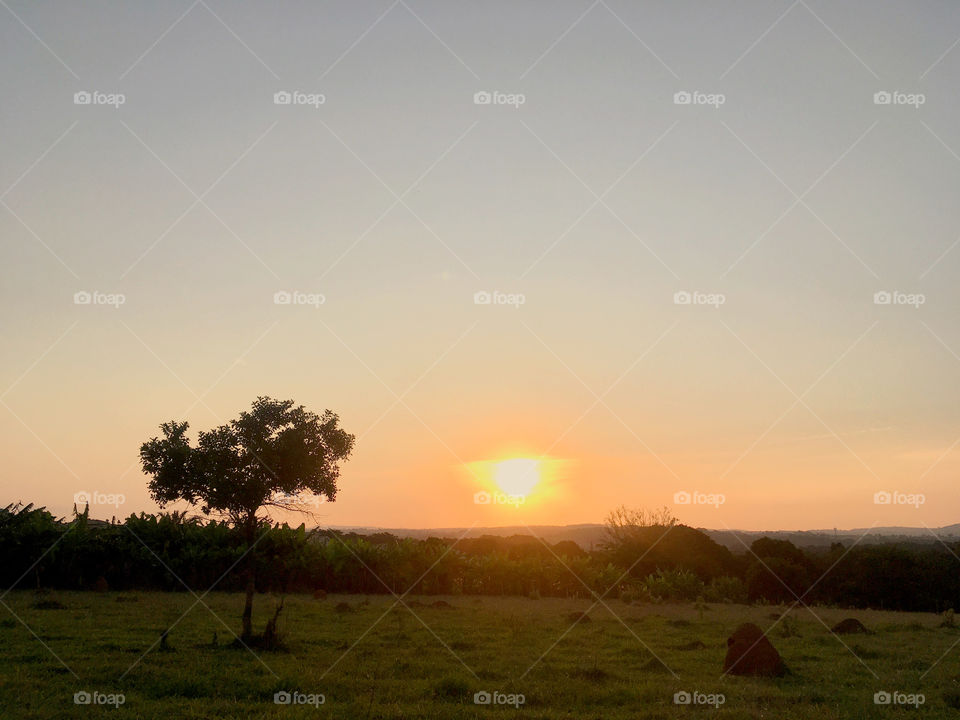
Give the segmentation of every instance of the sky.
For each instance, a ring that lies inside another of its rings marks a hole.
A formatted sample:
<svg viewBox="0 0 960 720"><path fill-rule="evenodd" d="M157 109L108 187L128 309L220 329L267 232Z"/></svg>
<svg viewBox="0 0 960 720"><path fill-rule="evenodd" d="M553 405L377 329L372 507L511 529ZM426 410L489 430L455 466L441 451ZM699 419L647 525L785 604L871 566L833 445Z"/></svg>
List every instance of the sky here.
<svg viewBox="0 0 960 720"><path fill-rule="evenodd" d="M314 509L322 524L397 527L453 527L600 522L614 506L668 508L686 524L710 528L793 529L960 523L960 325L957 321L960 262L960 7L950 2L491 2L292 2L7 2L0 13L0 469L0 504L29 501L68 516L79 493L90 497L95 518L154 511L137 454L165 420L187 419L194 432L225 423L262 394L335 411L358 442L342 473L337 500ZM510 472L535 467L534 487L511 493Z"/></svg>

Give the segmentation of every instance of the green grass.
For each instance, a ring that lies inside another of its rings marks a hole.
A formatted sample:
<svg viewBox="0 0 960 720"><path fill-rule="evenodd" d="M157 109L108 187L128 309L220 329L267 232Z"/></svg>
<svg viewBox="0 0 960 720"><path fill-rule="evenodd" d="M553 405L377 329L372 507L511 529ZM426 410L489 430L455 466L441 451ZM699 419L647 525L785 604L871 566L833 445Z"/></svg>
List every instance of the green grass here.
<svg viewBox="0 0 960 720"><path fill-rule="evenodd" d="M828 626L850 615L859 618L875 634L834 637L808 610L796 609L768 634L792 672L785 679L767 680L720 676L726 637L739 623L751 621L767 630L785 608L712 605L701 613L692 605L627 605L615 599L607 602L622 622L600 605L572 629L568 615L589 609L589 600L445 597L451 608L434 608L435 597L406 597L416 617L388 596L331 596L322 601L303 596L287 596L281 621L285 650L255 653L232 645L242 603L240 595L213 593L204 599L216 615L187 594L135 593L52 593L40 603L34 593L14 592L3 600L30 628L0 606L0 718L126 717L131 718L505 718L818 718L960 717L960 645L927 672L960 637L960 630L937 627L941 619L931 614L815 609ZM873 696L879 689L924 694L927 702L919 709L874 705ZM721 708L675 706L672 695L681 690L724 694ZM473 694L482 690L524 694L522 708L474 705ZM117 709L73 704L74 692L124 693L125 703ZM320 708L274 704L275 691L323 694L325 702ZM273 610L274 599L258 595L255 607L255 626L261 629ZM164 650L157 644L162 632L175 623Z"/></svg>

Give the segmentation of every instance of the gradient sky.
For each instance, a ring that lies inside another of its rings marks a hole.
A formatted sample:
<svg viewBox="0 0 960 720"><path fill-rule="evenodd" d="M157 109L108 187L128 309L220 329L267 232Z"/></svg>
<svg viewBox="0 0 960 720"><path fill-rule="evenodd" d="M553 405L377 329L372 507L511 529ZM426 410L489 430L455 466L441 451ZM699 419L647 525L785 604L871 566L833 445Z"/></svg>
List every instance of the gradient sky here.
<svg viewBox="0 0 960 720"><path fill-rule="evenodd" d="M958 523L960 203L960 6L949 2L496 2L228 2L8 3L0 9L0 449L0 505L23 499L67 515L77 491L123 494L121 506L92 506L94 517L152 510L137 448L167 419L184 418L199 430L227 421L262 393L336 411L359 441L343 473L339 499L318 510L323 523L409 527L598 522L616 505L671 508L686 524L756 530ZM477 462L546 455L549 472L522 507L474 504ZM521 307L474 304L475 291L522 293ZM278 290L323 294L321 307L274 304ZM923 505L876 505L875 492L923 493ZM724 494L722 506L673 504L680 491ZM78 291L124 294L124 305L76 305ZM279 91L324 94L320 106L273 104ZM74 104L79 91L124 94L121 106ZM675 304L678 291L723 294L721 306ZM881 291L923 294L922 306L874 304ZM523 94L522 106L473 103L480 91ZM675 104L682 91L724 95L722 106ZM881 91L923 95L923 105L874 103Z"/></svg>

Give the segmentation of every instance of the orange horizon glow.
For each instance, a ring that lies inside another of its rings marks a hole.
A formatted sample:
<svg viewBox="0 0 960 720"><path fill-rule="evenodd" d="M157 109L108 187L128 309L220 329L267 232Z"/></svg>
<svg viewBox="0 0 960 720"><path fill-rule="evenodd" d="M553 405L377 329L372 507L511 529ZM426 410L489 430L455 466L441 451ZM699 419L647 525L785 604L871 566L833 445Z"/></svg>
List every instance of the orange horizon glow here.
<svg viewBox="0 0 960 720"><path fill-rule="evenodd" d="M336 413L357 444L340 471L335 502L321 502L308 522L342 527L451 528L599 523L616 507L663 508L691 527L767 530L945 526L960 521L960 401L960 241L960 166L948 150L960 147L960 98L950 84L960 53L939 35L957 23L947 6L903 32L900 12L870 24L886 41L849 40L871 65L906 78L929 69L930 102L921 109L874 103L875 81L817 24L792 18L752 45L766 25L758 13L717 33L715 13L674 12L669 2L629 9L663 45L656 53L685 80L661 72L625 26L598 10L562 37L560 12L543 17L524 2L477 10L462 29L442 2L420 24L407 12L388 12L371 27L367 3L346 3L330 22L317 24L315 3L290 4L292 37L276 36L277 14L236 8L237 35L202 32L203 13L192 13L145 56L129 65L170 20L168 3L144 4L144 12L62 12L46 3L20 3L38 36L91 82L105 72L130 99L122 108L70 102L78 87L19 24L7 22L9 97L24 98L4 113L0 261L0 504L27 502L69 518L76 496L124 498L90 507L99 520L156 511L137 452L169 420L190 422L189 438L234 419L261 394ZM323 108L270 102L295 75L297 52L325 72L302 92L330 94ZM530 101L514 108L474 102L468 63L488 82L505 72ZM678 90L720 61L724 107L674 102ZM923 505L874 502L878 493L925 496ZM444 43L408 41L434 24ZM838 34L857 14L837 2Z"/></svg>

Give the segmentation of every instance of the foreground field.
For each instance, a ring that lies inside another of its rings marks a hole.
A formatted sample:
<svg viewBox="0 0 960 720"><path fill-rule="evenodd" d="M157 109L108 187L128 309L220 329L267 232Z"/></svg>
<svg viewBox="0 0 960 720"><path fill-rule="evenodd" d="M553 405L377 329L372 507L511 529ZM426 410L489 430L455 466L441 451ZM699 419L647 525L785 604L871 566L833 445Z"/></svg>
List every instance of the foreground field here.
<svg viewBox="0 0 960 720"><path fill-rule="evenodd" d="M7 594L0 629L0 718L128 717L133 718L306 718L667 718L691 716L725 718L855 718L960 717L960 644L960 630L940 627L941 618L933 615L815 608L828 627L848 616L858 617L874 634L835 636L813 615L800 607L778 622L784 608L725 605L627 605L615 599L590 611L588 620L573 624L572 614L589 609L588 600L457 597L407 597L408 610L389 596L286 597L280 624L286 649L268 652L234 646L241 596L211 593L200 604L189 594L131 593L55 593L41 598L25 591ZM776 681L721 676L726 637L739 623L753 621L769 633L792 673ZM923 694L921 705L874 704L875 692ZM262 628L274 608L274 598L257 597L255 627ZM677 705L674 694L685 692L714 704ZM497 692L499 704L475 704L474 695ZM75 693L90 693L91 704L75 704ZM173 625L163 644L160 635Z"/></svg>

